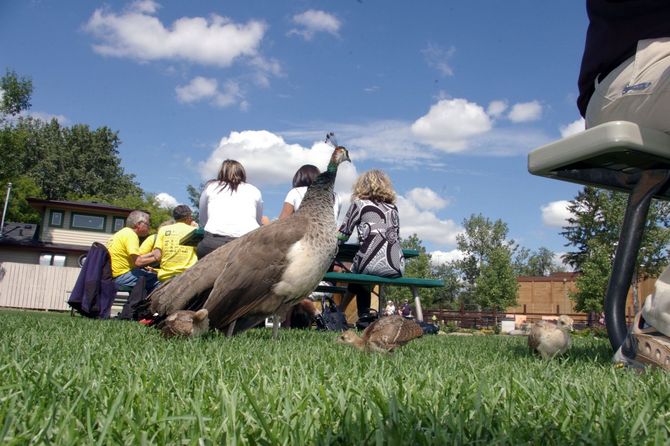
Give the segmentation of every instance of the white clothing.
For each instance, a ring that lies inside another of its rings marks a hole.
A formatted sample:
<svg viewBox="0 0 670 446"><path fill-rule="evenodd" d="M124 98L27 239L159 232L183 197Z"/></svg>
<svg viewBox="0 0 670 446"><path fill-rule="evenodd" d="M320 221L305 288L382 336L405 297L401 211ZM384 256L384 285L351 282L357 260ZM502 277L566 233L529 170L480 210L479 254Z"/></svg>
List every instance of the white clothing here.
<svg viewBox="0 0 670 446"><path fill-rule="evenodd" d="M284 201L287 203L292 205L294 209L294 212L297 211L308 188L307 186L302 186L291 189L288 193ZM341 207L341 201L339 195L336 193L334 193L334 210L335 220L337 221L340 213Z"/></svg>
<svg viewBox="0 0 670 446"><path fill-rule="evenodd" d="M650 325L665 335L670 337L670 266L663 271L660 277L656 280L654 292L646 298L642 310L642 315L646 323Z"/></svg>
<svg viewBox="0 0 670 446"><path fill-rule="evenodd" d="M208 182L201 194L199 204L200 222L206 232L213 234L234 237L239 237L259 227L261 223L263 208L262 196L260 190L248 183L240 183L234 193L227 187L222 188L217 180Z"/></svg>
<svg viewBox="0 0 670 446"><path fill-rule="evenodd" d="M670 113L670 38L644 39L638 42L636 54L624 62L611 72L600 82L596 81L595 90L588 104L586 112L586 127L589 128L605 122L621 120L634 122L642 127L657 129L670 133L670 121L667 117Z"/></svg>

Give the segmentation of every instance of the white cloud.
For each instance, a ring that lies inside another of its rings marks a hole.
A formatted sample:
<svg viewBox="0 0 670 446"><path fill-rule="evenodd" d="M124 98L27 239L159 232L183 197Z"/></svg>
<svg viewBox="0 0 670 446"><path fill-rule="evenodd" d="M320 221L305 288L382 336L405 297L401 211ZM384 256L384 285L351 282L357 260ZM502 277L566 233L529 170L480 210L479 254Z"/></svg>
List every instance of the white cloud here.
<svg viewBox="0 0 670 446"><path fill-rule="evenodd" d="M571 265L564 261L562 257L566 254L568 253L564 252L555 252L554 255L553 260L556 265L559 265L564 267L567 273L568 272L573 272L576 270Z"/></svg>
<svg viewBox="0 0 670 446"><path fill-rule="evenodd" d="M304 12L293 16L292 21L300 28L290 29L289 34L296 34L301 36L306 40L311 40L316 33L323 32L337 36L341 25L341 23L336 16L320 10L308 10Z"/></svg>
<svg viewBox="0 0 670 446"><path fill-rule="evenodd" d="M562 137L565 138L581 132L585 130L585 122L584 118L580 118L575 121L565 126L560 126L560 132Z"/></svg>
<svg viewBox="0 0 670 446"><path fill-rule="evenodd" d="M129 9L137 12L144 13L152 14L156 12L160 6L158 3L153 0L137 0L131 4Z"/></svg>
<svg viewBox="0 0 670 446"><path fill-rule="evenodd" d="M537 100L529 102L523 103L518 103L513 105L508 115L509 120L516 123L534 121L540 119L542 114L542 106Z"/></svg>
<svg viewBox="0 0 670 446"><path fill-rule="evenodd" d="M435 267L439 266L443 264L461 260L464 258L464 254L459 249L455 249L448 251L436 251L430 252L431 258L430 263Z"/></svg>
<svg viewBox="0 0 670 446"><path fill-rule="evenodd" d="M42 121L49 122L53 119L56 119L57 122L62 125L65 125L69 123L69 119L66 116L58 114L58 115L47 113L29 111L21 115L25 116L29 116L35 119L37 119Z"/></svg>
<svg viewBox="0 0 670 446"><path fill-rule="evenodd" d="M495 118L499 118L507 110L508 106L507 102L502 100L495 100L490 102L487 108L487 114Z"/></svg>
<svg viewBox="0 0 670 446"><path fill-rule="evenodd" d="M176 20L170 26L166 26L154 15L160 5L153 1L139 1L132 4L130 8L118 14L102 8L96 9L83 28L99 40L93 47L96 52L103 55L117 57L126 57L142 61L169 60L183 60L194 63L224 67L230 66L235 60L242 57L257 58L260 45L267 29L267 25L261 21L251 20L243 24L236 23L228 18L213 14L209 18L197 17L183 17Z"/></svg>
<svg viewBox="0 0 670 446"><path fill-rule="evenodd" d="M547 205L541 207L542 216L542 220L545 225L552 227L562 227L568 225L567 219L571 217L571 213L568 209L570 202L566 200L561 200L548 203Z"/></svg>
<svg viewBox="0 0 670 446"><path fill-rule="evenodd" d="M228 81L224 84L222 89L220 89L217 80L209 78L197 77L191 80L189 84L182 86L178 86L175 90L179 101L185 103L190 103L207 100L213 105L219 107L224 107L238 103L242 108L246 107L246 102L243 97L239 83L232 81Z"/></svg>
<svg viewBox="0 0 670 446"><path fill-rule="evenodd" d="M444 208L448 203L448 201L438 196L434 191L429 188L414 188L407 193L407 198L413 202L420 209L427 210Z"/></svg>
<svg viewBox="0 0 670 446"><path fill-rule="evenodd" d="M318 140L308 148L302 146L298 144L289 144L280 136L265 130L248 130L239 132L232 132L226 137L222 138L218 146L210 155L207 161L200 163L199 168L202 180L207 180L215 178L224 159L234 159L238 161L245 167L248 181L258 187L277 185L290 185L294 174L298 168L304 164L314 164L321 170L325 170L332 154L332 147ZM339 168L335 189L346 197L350 192L357 175L356 170L352 163L344 163Z"/></svg>
<svg viewBox="0 0 670 446"><path fill-rule="evenodd" d="M418 143L413 135L407 122L389 120L358 124L351 124L330 122L326 124L318 123L313 125L319 130L307 129L290 130L280 132L287 138L312 141L323 139L325 135L324 129L335 129L338 137L350 151L350 156L354 162L365 160L373 160L378 163L384 163L391 164L400 163L404 168L418 166L424 169L430 168L431 163L438 163L435 153Z"/></svg>
<svg viewBox="0 0 670 446"><path fill-rule="evenodd" d="M475 103L470 102L464 99L444 99L431 106L428 113L414 122L411 127L412 133L421 141L433 147L449 152L461 152L468 149L469 138L488 132L492 127L491 120L482 107Z"/></svg>
<svg viewBox="0 0 670 446"><path fill-rule="evenodd" d="M455 53L455 49L453 46L446 50L435 44L429 43L427 47L421 51L425 58L429 66L436 68L444 76L453 76L453 70L449 63L449 59L451 59Z"/></svg>
<svg viewBox="0 0 670 446"><path fill-rule="evenodd" d="M178 86L176 89L177 96L180 101L186 103L195 102L203 99L210 98L216 95L218 88L218 84L215 79L200 77L195 77L188 85L182 86Z"/></svg>
<svg viewBox="0 0 670 446"><path fill-rule="evenodd" d="M421 240L428 241L440 246L456 246L456 237L463 229L451 219L442 220L430 211L420 210L411 198L406 198L402 196L398 196L397 204L400 217L400 234L402 238L407 238L416 233Z"/></svg>
<svg viewBox="0 0 670 446"><path fill-rule="evenodd" d="M155 200L156 204L160 207L169 209L175 207L179 204L176 198L167 193L160 193L155 196Z"/></svg>

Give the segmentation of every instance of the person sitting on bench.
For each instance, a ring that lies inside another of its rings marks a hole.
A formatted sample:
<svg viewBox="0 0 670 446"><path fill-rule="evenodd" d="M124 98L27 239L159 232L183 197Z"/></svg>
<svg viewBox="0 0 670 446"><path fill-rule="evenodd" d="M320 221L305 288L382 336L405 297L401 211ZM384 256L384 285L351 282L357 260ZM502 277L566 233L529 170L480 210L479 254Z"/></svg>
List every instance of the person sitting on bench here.
<svg viewBox="0 0 670 446"><path fill-rule="evenodd" d="M587 0L586 4L589 21L578 84L579 88L578 108L588 128L607 122L621 120L633 122L643 127L657 129L670 134L670 2L649 0L623 1ZM639 366L637 346L643 337L666 353L670 353L670 297L670 269L666 269L657 280L655 292L646 298L642 311L636 317L626 339L614 356L614 361ZM653 328L645 328L644 322Z"/></svg>
<svg viewBox="0 0 670 446"><path fill-rule="evenodd" d="M181 273L192 266L197 262L196 248L192 246L181 245L180 240L186 235L193 231L194 227L191 209L186 205L179 205L174 208L172 213L175 223L160 227L157 234L154 247L158 252L160 263L157 273L159 282L164 282Z"/></svg>
<svg viewBox="0 0 670 446"><path fill-rule="evenodd" d="M352 200L344 221L339 229L339 238L342 243L347 241L356 228L360 247L353 260L351 272L392 278L403 276L405 261L399 237L399 216L396 204L396 195L389 177L384 172L375 169L364 173L358 178L353 187ZM348 284L348 292L340 304L340 309L345 310L352 297L351 293L355 293L359 318L369 312L371 301L370 286L361 284Z"/></svg>
<svg viewBox="0 0 670 446"><path fill-rule="evenodd" d="M149 214L139 210L133 210L126 219L126 226L115 233L107 243L107 247L111 259L112 275L118 286L134 287L140 276L144 276L146 289L148 293L158 285L157 275L153 272L147 271L144 267L158 260L157 256L153 252L146 254L140 254L139 236L146 236L150 230Z"/></svg>

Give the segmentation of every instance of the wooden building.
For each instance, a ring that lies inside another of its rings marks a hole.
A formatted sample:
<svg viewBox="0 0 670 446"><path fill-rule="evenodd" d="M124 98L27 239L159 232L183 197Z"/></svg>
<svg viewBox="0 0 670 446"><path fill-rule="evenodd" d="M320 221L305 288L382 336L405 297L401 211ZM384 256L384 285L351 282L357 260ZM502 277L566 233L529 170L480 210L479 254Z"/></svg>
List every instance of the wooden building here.
<svg viewBox="0 0 670 446"><path fill-rule="evenodd" d="M28 198L29 204L40 212L40 224L7 223L3 229L0 239L0 307L8 307L47 310L68 310L66 302L79 274L81 265L93 242L106 243L112 234L125 226L126 217L133 210L94 202L78 202L34 199Z"/></svg>

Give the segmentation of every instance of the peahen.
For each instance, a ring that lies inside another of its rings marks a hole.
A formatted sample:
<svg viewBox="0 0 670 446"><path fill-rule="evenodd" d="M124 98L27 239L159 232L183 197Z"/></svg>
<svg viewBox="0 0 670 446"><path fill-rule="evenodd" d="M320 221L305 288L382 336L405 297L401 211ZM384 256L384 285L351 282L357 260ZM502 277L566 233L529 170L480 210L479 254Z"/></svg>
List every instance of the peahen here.
<svg viewBox="0 0 670 446"><path fill-rule="evenodd" d="M423 330L419 324L411 319L407 319L399 315L392 315L383 317L368 325L360 337L352 330L347 330L338 337L337 341L341 343L350 344L358 349L362 351L391 352L395 349L423 335Z"/></svg>
<svg viewBox="0 0 670 446"><path fill-rule="evenodd" d="M288 218L274 221L232 241L212 252L189 269L152 293L151 298L151 310L163 316L169 315L178 310L204 308L208 310L210 327L226 331L230 335L253 327L270 315L286 313L289 308L315 289L330 266L337 252L337 228L332 210L334 203L333 187L339 164L349 160L348 150L338 145L333 151L327 170L320 174L308 189L298 211Z"/></svg>
<svg viewBox="0 0 670 446"><path fill-rule="evenodd" d="M569 332L573 330L573 319L566 315L561 315L556 324L543 320L534 323L530 331L528 338L528 345L531 353L537 352L541 355L543 359L550 359L566 352L571 347L571 338Z"/></svg>

